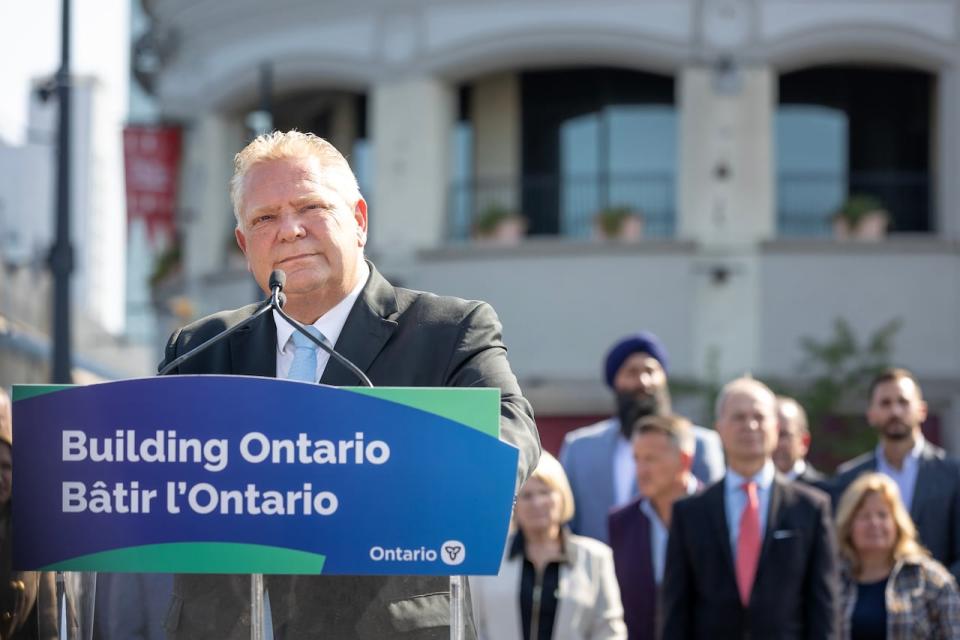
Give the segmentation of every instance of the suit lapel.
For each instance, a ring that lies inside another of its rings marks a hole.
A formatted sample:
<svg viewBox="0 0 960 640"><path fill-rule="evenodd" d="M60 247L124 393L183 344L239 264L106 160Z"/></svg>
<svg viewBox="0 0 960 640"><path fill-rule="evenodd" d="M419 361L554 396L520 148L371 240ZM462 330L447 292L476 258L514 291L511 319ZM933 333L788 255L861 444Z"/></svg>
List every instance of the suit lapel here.
<svg viewBox="0 0 960 640"><path fill-rule="evenodd" d="M596 496L599 505L606 505L607 511L616 505L615 476L615 467L611 463L615 458L620 431L619 420L613 417L612 422L612 428L608 430L605 445L606 450L604 455L597 458L602 464L597 475L601 491Z"/></svg>
<svg viewBox="0 0 960 640"><path fill-rule="evenodd" d="M229 337L231 360L231 365L229 373L236 375L245 375L267 377L276 377L276 327L272 313L268 312L246 327L242 328Z"/></svg>
<svg viewBox="0 0 960 640"><path fill-rule="evenodd" d="M771 492L767 514L766 525L757 572L758 577L767 555L773 538L773 532L777 531L779 527L779 520L782 506L784 499L785 483L775 476L771 488ZM755 576L754 585L758 584Z"/></svg>
<svg viewBox="0 0 960 640"><path fill-rule="evenodd" d="M335 347L338 352L366 373L373 362L397 327L398 310L394 288L378 273L372 264L368 262L370 273L368 281L349 314ZM360 384L355 375L340 363L331 358L327 365L319 383L335 386L354 386Z"/></svg>
<svg viewBox="0 0 960 640"><path fill-rule="evenodd" d="M730 530L727 522L725 510L725 482L721 480L703 494L708 503L708 509L711 523L714 530L712 538L720 544L723 560L734 589L736 591L736 577L730 541Z"/></svg>
<svg viewBox="0 0 960 640"><path fill-rule="evenodd" d="M907 506L914 523L919 521L922 514L923 508L927 501L936 503L940 501L937 496L939 489L934 475L935 471L934 467L929 461L936 458L935 452L930 449L930 443L926 443L917 462L918 466L917 475L912 498L912 504ZM931 501L931 497L938 498Z"/></svg>

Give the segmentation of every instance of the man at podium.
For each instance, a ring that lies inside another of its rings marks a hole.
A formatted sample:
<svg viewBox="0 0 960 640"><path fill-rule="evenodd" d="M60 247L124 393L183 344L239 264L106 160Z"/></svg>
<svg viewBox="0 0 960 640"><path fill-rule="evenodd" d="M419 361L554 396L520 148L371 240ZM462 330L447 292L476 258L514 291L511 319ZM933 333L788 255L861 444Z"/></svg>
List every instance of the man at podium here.
<svg viewBox="0 0 960 640"><path fill-rule="evenodd" d="M501 389L501 439L519 448L518 488L538 462L540 444L529 403L525 400L508 363L496 312L487 304L393 287L363 255L367 234L367 206L347 161L330 143L312 134L290 131L259 136L236 156L231 192L237 223L235 237L259 286L266 292L271 272L281 269L286 274L284 310L316 335L321 334L378 386L496 387ZM449 586L447 577L411 576L358 577L324 576L266 576L273 638L420 639L449 637ZM359 384L353 373L292 329L274 310L172 370L174 374L239 374L313 381L335 386ZM250 584L247 576L181 575L175 578L173 598L166 623L169 637L178 640L206 638L250 638ZM203 318L175 332L169 339L160 368L196 346L252 316L256 304ZM467 597L467 637L474 637Z"/></svg>

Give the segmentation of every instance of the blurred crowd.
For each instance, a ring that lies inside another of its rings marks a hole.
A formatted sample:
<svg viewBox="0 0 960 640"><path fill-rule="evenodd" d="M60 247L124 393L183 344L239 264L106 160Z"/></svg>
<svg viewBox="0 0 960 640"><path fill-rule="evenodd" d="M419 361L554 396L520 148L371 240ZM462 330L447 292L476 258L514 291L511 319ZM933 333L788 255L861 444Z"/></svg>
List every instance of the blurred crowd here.
<svg viewBox="0 0 960 640"><path fill-rule="evenodd" d="M960 638L960 463L923 437L921 426L928 415L917 378L905 369L888 368L869 381L864 414L878 441L875 448L841 465L832 476L807 461L812 436L804 408L793 398L777 396L761 381L747 376L727 382L716 399L714 429L698 426L671 411L668 352L656 336L645 332L623 338L611 347L605 361L605 379L614 396L614 416L568 433L557 459L546 452L517 497L513 531L499 576L471 579L473 605L480 638L502 640L749 638L869 639Z"/></svg>
<svg viewBox="0 0 960 640"><path fill-rule="evenodd" d="M746 376L727 382L716 399L714 428L704 428L673 412L668 382L669 360L665 346L650 332L621 338L608 352L604 369L615 412L611 418L567 433L558 459L544 452L536 469L518 493L512 529L499 575L470 579L470 595L479 638L488 640L671 639L923 639L960 638L960 462L924 438L921 428L928 412L918 380L906 369L888 368L871 379L864 403L866 420L876 435L876 447L841 465L832 476L807 461L812 436L804 408L793 398L777 396L762 381ZM55 602L58 587L52 573L10 570L12 435L9 397L0 394L0 638L60 638ZM171 575L103 574L97 584L93 638L162 638Z"/></svg>

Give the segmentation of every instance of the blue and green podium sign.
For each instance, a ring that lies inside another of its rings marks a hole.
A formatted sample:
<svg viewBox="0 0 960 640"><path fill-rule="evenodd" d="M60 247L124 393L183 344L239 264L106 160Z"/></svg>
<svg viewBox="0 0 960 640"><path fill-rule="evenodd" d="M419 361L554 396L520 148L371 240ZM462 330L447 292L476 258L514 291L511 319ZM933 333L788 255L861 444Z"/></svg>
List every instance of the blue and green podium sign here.
<svg viewBox="0 0 960 640"><path fill-rule="evenodd" d="M499 441L499 391L495 389L419 388L336 388L275 379L235 376L172 376L68 387L14 386L14 562L16 569L77 571L382 575L386 574L475 575L497 573L506 539L515 483L517 449Z"/></svg>

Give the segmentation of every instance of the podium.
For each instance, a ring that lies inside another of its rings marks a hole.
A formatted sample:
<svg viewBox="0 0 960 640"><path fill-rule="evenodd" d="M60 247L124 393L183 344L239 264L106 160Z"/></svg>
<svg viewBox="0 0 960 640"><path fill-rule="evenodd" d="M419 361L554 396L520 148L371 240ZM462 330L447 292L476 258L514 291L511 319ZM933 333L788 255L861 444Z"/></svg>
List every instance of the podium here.
<svg viewBox="0 0 960 640"><path fill-rule="evenodd" d="M168 638L249 638L272 637L386 638L448 626L455 639L471 626L462 576L497 574L507 536L516 476L517 450L499 440L499 390L493 389L437 388L336 388L271 378L188 375L129 380L76 387L28 385L14 386L13 567L22 570L57 572L60 638L91 638L94 625L108 631L125 616L152 627L162 625ZM172 594L158 595L164 580L173 581ZM139 588L148 602L136 603Z"/></svg>

